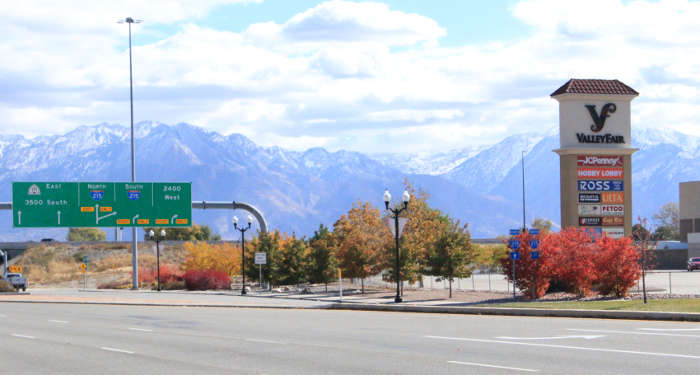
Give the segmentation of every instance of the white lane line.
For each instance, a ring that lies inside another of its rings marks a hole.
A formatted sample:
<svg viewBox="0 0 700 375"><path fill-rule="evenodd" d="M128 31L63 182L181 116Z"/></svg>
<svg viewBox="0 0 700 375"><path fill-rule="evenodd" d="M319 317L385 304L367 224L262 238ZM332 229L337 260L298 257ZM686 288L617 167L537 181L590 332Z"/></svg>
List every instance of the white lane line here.
<svg viewBox="0 0 700 375"><path fill-rule="evenodd" d="M529 343L510 341L506 341L486 339L466 338L455 337L433 336L426 336L426 338L459 341L486 343L490 343L525 346L542 347L561 349L579 350L586 351L603 352L640 355L694 359L700 359L700 356L670 353L648 352L628 350L599 348L573 346L535 343Z"/></svg>
<svg viewBox="0 0 700 375"><path fill-rule="evenodd" d="M448 361L448 363L464 365L484 367L502 369L512 370L516 371L533 372L537 372L540 370L512 367L494 365L479 363L468 362L456 361Z"/></svg>
<svg viewBox="0 0 700 375"><path fill-rule="evenodd" d="M35 339L35 337L34 336L19 334L12 333L11 336L20 338L31 339Z"/></svg>
<svg viewBox="0 0 700 375"><path fill-rule="evenodd" d="M246 338L245 341L252 342L260 343L277 344L283 345L285 343L281 342L272 340L260 339L250 338Z"/></svg>
<svg viewBox="0 0 700 375"><path fill-rule="evenodd" d="M700 328L685 328L677 329L657 328L638 328L638 330L649 331L666 331L673 332L692 331L700 331Z"/></svg>
<svg viewBox="0 0 700 375"><path fill-rule="evenodd" d="M134 354L134 352L132 351L124 350L115 348L107 347L100 347L101 351L102 350L108 351L121 353L128 354Z"/></svg>
<svg viewBox="0 0 700 375"><path fill-rule="evenodd" d="M700 338L700 335L680 334L669 333L651 332L624 331L612 330L585 329L570 329L572 328L566 330L581 332L602 333L620 334L635 335L645 335L662 336L681 337L685 337Z"/></svg>
<svg viewBox="0 0 700 375"><path fill-rule="evenodd" d="M70 322L62 320L61 320L48 320L49 322L58 323L66 324Z"/></svg>
<svg viewBox="0 0 700 375"><path fill-rule="evenodd" d="M134 331L147 332L153 332L153 330L140 328L133 328L131 327L127 329Z"/></svg>
<svg viewBox="0 0 700 375"><path fill-rule="evenodd" d="M605 335L570 335L568 336L563 336L541 337L508 337L506 336L494 337L498 339L511 340L548 340L561 339L582 338L588 340L605 337Z"/></svg>

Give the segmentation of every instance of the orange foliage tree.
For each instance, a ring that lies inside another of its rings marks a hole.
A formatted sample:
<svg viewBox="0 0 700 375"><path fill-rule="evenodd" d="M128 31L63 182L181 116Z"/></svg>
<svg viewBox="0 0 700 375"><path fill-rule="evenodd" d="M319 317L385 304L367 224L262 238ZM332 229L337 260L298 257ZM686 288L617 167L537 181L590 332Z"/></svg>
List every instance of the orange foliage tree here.
<svg viewBox="0 0 700 375"><path fill-rule="evenodd" d="M186 242L183 246L187 253L181 268L185 271L202 271L211 270L220 271L230 276L240 275L241 263L241 252L240 247L229 243L211 244L204 242Z"/></svg>
<svg viewBox="0 0 700 375"><path fill-rule="evenodd" d="M641 275L641 269L639 265L640 253L636 250L631 238L625 237L618 239L603 236L593 244L594 259L598 288L600 293L604 295L612 294L618 297L624 296L630 288L634 285Z"/></svg>
<svg viewBox="0 0 700 375"><path fill-rule="evenodd" d="M362 282L362 291L364 294L364 278L372 274L378 273L384 264L385 250L392 238L388 228L382 223L380 211L369 203L358 202L334 224L334 233L336 237L336 254L339 265L343 271L345 276L352 278L360 278Z"/></svg>

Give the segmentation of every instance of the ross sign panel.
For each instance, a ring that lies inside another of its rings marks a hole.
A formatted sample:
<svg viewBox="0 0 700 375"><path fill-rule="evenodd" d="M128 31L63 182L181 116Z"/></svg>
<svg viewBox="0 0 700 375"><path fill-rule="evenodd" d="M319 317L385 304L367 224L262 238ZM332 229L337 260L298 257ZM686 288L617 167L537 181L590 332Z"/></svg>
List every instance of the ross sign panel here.
<svg viewBox="0 0 700 375"><path fill-rule="evenodd" d="M624 216L624 205L620 204L618 205L602 205L601 210L603 216Z"/></svg>
<svg viewBox="0 0 700 375"><path fill-rule="evenodd" d="M140 226L163 227L182 227L191 225L191 183L117 182L13 182L12 189L13 207L13 227L136 227Z"/></svg>
<svg viewBox="0 0 700 375"><path fill-rule="evenodd" d="M600 217L580 217L579 220L579 225L582 226L600 226L602 222L602 218Z"/></svg>
<svg viewBox="0 0 700 375"><path fill-rule="evenodd" d="M620 226L624 225L624 217L620 216L606 216L602 218L602 225L605 226Z"/></svg>
<svg viewBox="0 0 700 375"><path fill-rule="evenodd" d="M609 237L616 238L620 238L624 237L624 227L606 227L608 228L603 228L603 233Z"/></svg>
<svg viewBox="0 0 700 375"><path fill-rule="evenodd" d="M623 181L619 180L578 180L578 191L624 191Z"/></svg>
<svg viewBox="0 0 700 375"><path fill-rule="evenodd" d="M579 204L578 207L578 214L581 216L600 216L601 214L601 205L593 204Z"/></svg>
<svg viewBox="0 0 700 375"><path fill-rule="evenodd" d="M267 256L266 258L267 253L265 252L256 252L255 255L255 264L258 265L262 265L267 264L266 259L267 261Z"/></svg>
<svg viewBox="0 0 700 375"><path fill-rule="evenodd" d="M584 155L577 155L577 166L593 166L622 167L623 165L623 161L621 156L612 156L608 155L606 156Z"/></svg>
<svg viewBox="0 0 700 375"><path fill-rule="evenodd" d="M623 204L624 202L624 192L603 192L605 193L601 193L601 202L604 204Z"/></svg>
<svg viewBox="0 0 700 375"><path fill-rule="evenodd" d="M578 194L579 198L578 199L579 203L601 203L601 194L599 193L580 193Z"/></svg>
<svg viewBox="0 0 700 375"><path fill-rule="evenodd" d="M585 167L581 167L577 169L577 177L580 179L623 179L623 168L619 167L611 168Z"/></svg>

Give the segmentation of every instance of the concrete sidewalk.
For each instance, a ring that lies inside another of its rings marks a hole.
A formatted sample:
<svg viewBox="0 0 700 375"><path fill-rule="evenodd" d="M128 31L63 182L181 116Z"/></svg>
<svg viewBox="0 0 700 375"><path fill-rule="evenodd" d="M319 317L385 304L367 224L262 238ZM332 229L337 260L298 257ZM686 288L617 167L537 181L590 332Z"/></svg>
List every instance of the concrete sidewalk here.
<svg viewBox="0 0 700 375"><path fill-rule="evenodd" d="M120 305L190 307L255 308L298 309L362 310L367 311L463 314L521 316L651 320L680 321L689 321L700 322L700 313L648 312L636 311L579 310L520 308L507 308L479 307L477 303L463 303L442 299L413 301L409 300L398 304L393 302L393 296L382 296L354 294L344 296L341 303L338 295L318 294L273 293L268 292L254 293L244 296L232 291L210 292L187 291L113 290L41 289L35 289L28 293L0 295L0 302Z"/></svg>

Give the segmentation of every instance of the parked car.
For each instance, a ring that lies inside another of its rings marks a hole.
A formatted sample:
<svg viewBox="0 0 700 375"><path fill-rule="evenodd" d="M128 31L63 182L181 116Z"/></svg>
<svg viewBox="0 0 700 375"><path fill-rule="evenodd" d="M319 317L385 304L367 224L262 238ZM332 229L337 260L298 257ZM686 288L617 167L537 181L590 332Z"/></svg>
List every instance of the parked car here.
<svg viewBox="0 0 700 375"><path fill-rule="evenodd" d="M694 270L699 270L700 268L700 257L693 257L688 260L688 268L687 266L688 271L692 272Z"/></svg>
<svg viewBox="0 0 700 375"><path fill-rule="evenodd" d="M21 275L23 274L17 273L7 273L6 277L6 281L10 283L16 290L23 289L21 290L26 291L27 286L27 282L26 278Z"/></svg>

